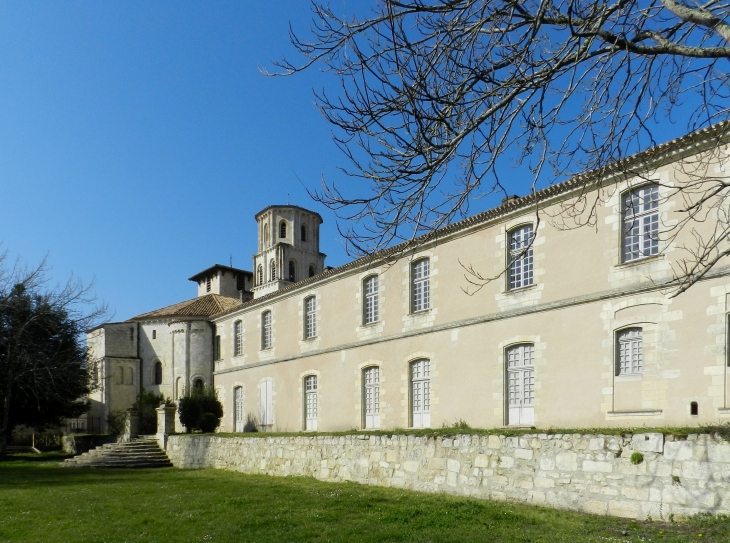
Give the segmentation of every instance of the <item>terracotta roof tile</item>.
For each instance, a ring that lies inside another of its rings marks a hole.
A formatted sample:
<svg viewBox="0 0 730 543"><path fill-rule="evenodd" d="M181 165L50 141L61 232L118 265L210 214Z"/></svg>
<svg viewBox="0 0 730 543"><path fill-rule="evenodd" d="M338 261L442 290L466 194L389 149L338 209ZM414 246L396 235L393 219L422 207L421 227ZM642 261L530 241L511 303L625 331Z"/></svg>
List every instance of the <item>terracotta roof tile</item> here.
<svg viewBox="0 0 730 543"><path fill-rule="evenodd" d="M133 317L130 321L148 320L160 318L173 317L206 317L235 308L241 302L236 298L228 297L216 294L209 294L204 296L185 301Z"/></svg>

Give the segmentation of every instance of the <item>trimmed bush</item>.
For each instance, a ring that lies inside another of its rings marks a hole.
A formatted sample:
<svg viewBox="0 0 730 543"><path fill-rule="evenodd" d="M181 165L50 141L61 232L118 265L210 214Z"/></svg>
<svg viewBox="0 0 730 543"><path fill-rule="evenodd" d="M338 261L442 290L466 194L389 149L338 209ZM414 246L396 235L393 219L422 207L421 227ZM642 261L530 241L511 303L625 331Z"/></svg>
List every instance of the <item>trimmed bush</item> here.
<svg viewBox="0 0 730 543"><path fill-rule="evenodd" d="M220 419L212 413L207 412L202 415L199 422L199 426L200 430L204 433L210 433L214 432L219 425Z"/></svg>
<svg viewBox="0 0 730 543"><path fill-rule="evenodd" d="M186 428L187 433L197 430L205 432L212 432L219 426L223 413L223 407L217 397L217 394L214 388L207 386L200 388L186 388L183 395L178 402L178 410L181 424ZM211 429L203 429L203 426Z"/></svg>

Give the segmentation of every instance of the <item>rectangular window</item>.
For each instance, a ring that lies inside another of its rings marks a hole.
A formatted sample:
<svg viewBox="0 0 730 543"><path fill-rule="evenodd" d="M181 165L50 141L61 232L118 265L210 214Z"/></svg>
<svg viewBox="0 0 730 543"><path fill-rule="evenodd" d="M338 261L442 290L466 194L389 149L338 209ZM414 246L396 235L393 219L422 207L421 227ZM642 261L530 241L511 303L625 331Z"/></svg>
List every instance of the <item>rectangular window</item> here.
<svg viewBox="0 0 730 543"><path fill-rule="evenodd" d="M415 312L426 310L430 308L430 263L429 259L423 259L416 262L412 266L412 311Z"/></svg>
<svg viewBox="0 0 730 543"><path fill-rule="evenodd" d="M364 304L363 311L365 324L377 322L379 318L378 311L378 276L372 276L365 279L363 288L364 294Z"/></svg>
<svg viewBox="0 0 730 543"><path fill-rule="evenodd" d="M304 304L305 315L304 330L304 335L305 339L308 339L316 337L316 298L313 296L305 299Z"/></svg>
<svg viewBox="0 0 730 543"><path fill-rule="evenodd" d="M308 431L317 431L317 376L307 376L305 379L305 429Z"/></svg>
<svg viewBox="0 0 730 543"><path fill-rule="evenodd" d="M411 390L412 424L413 427L430 427L430 361L427 359L411 362Z"/></svg>
<svg viewBox="0 0 730 543"><path fill-rule="evenodd" d="M507 409L507 425L532 425L534 421L534 344L523 344L510 347L505 352L507 375Z"/></svg>
<svg viewBox="0 0 730 543"><path fill-rule="evenodd" d="M273 392L272 388L273 383L271 379L268 379L260 383L260 424L263 426L269 426L273 425L273 398L272 396Z"/></svg>
<svg viewBox="0 0 730 543"><path fill-rule="evenodd" d="M642 328L630 328L618 332L617 337L617 348L616 375L637 374L641 374L643 367L643 349Z"/></svg>
<svg viewBox="0 0 730 543"><path fill-rule="evenodd" d="M649 256L658 254L658 226L659 222L658 201L658 186L650 185L632 191L624 195L622 204L623 222L623 261L627 262Z"/></svg>
<svg viewBox="0 0 730 543"><path fill-rule="evenodd" d="M216 335L214 341L214 360L221 360L221 339L220 335Z"/></svg>
<svg viewBox="0 0 730 543"><path fill-rule="evenodd" d="M157 336L156 331L157 330L153 330L152 333L152 339L156 339Z"/></svg>
<svg viewBox="0 0 730 543"><path fill-rule="evenodd" d="M532 248L533 232L533 225L525 225L509 233L509 272L508 276L509 290L525 287L533 284L533 252Z"/></svg>
<svg viewBox="0 0 730 543"><path fill-rule="evenodd" d="M238 356L242 355L243 351L243 340L242 321L236 321L234 324L234 356Z"/></svg>
<svg viewBox="0 0 730 543"><path fill-rule="evenodd" d="M374 366L363 370L363 378L364 388L363 392L364 406L364 425L366 429L372 429L379 428L380 424L379 409L379 368Z"/></svg>
<svg viewBox="0 0 730 543"><path fill-rule="evenodd" d="M262 316L262 349L267 349L271 348L272 344L272 322L271 311L265 311Z"/></svg>
<svg viewBox="0 0 730 543"><path fill-rule="evenodd" d="M235 387L234 390L234 409L235 431L238 432L243 432L245 424L244 414L244 410L243 391L242 387Z"/></svg>

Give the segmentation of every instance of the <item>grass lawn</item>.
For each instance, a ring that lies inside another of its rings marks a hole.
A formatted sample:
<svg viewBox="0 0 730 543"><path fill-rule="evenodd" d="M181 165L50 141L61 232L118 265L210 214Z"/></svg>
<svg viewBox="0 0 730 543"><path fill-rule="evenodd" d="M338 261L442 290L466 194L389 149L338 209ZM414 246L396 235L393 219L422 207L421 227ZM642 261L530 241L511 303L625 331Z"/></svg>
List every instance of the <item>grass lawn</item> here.
<svg viewBox="0 0 730 543"><path fill-rule="evenodd" d="M171 469L145 470L95 470L58 467L58 460L44 462L21 458L0 463L0 542L157 542L161 543L206 541L217 542L362 541L475 542L629 542L730 541L730 518L707 517L674 524L647 523L563 512L549 509L357 485L324 483L309 479L254 476L215 470L186 471Z"/></svg>

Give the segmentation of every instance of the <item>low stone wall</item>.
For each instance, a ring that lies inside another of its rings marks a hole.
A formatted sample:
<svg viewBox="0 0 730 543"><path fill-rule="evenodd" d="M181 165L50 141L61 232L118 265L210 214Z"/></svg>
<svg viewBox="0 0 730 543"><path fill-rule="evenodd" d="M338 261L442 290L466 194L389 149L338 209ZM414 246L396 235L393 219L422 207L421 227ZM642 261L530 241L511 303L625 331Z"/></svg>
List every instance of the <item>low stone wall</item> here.
<svg viewBox="0 0 730 543"><path fill-rule="evenodd" d="M638 519L666 519L706 512L730 514L730 443L710 435L691 435L683 440L657 433L622 436L567 434L560 435L534 434L517 437L464 435L448 438L433 437L356 435L349 436L231 437L183 435L170 436L166 453L178 468L214 468L281 476L309 476L325 481L353 481L365 484L396 487L429 492L443 492L475 497L537 504L566 509ZM639 463L632 463L631 456L635 451L644 456Z"/></svg>

